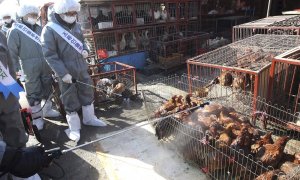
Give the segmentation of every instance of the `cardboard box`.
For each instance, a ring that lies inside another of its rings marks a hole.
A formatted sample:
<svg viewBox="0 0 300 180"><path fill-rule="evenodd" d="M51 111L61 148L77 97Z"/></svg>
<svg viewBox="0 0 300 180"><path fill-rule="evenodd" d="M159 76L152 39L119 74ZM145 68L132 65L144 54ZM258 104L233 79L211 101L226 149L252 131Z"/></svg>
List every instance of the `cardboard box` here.
<svg viewBox="0 0 300 180"><path fill-rule="evenodd" d="M112 28L113 26L113 22L101 22L99 23L98 24L98 28L101 29Z"/></svg>

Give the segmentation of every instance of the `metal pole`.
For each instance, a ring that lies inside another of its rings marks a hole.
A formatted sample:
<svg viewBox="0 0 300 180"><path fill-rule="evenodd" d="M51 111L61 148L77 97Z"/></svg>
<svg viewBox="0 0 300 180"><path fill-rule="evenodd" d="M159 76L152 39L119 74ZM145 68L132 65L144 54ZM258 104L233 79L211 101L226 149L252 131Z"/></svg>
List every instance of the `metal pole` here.
<svg viewBox="0 0 300 180"><path fill-rule="evenodd" d="M269 17L271 6L272 0L269 0L268 2L267 15L266 17Z"/></svg>

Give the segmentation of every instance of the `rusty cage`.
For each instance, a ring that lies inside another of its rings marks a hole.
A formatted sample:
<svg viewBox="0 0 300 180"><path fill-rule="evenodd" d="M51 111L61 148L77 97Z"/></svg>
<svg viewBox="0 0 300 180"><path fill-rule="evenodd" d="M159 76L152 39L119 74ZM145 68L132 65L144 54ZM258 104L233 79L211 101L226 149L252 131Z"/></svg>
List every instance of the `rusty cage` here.
<svg viewBox="0 0 300 180"><path fill-rule="evenodd" d="M166 33L164 35L156 37L150 39L150 56L151 60L159 63L162 69L168 69L179 65L184 64L187 59L197 55L204 49L207 49L208 44L209 34L207 33L200 32L182 31L184 32L174 33L170 34Z"/></svg>
<svg viewBox="0 0 300 180"><path fill-rule="evenodd" d="M300 75L299 77L300 71L300 47L297 47L280 55L275 57L272 61L270 72L270 85L269 90L270 99L274 103L285 105L291 109L295 112L300 112Z"/></svg>
<svg viewBox="0 0 300 180"><path fill-rule="evenodd" d="M261 19L247 23L239 25L233 27L232 34L232 40L233 42L252 36L256 34L266 34L287 35L299 35L300 33L300 24L299 22L300 16L290 15L285 15L283 16L274 16Z"/></svg>
<svg viewBox="0 0 300 180"><path fill-rule="evenodd" d="M241 89L253 93L254 98L260 97L263 98L267 98L267 93L269 82L269 73L271 62L273 57L293 48L298 46L300 42L300 36L282 35L264 35L258 34L230 44L202 55L197 56L188 60L187 63L189 77L198 77L210 79L212 80L218 77L219 83L225 86L234 86L237 90Z"/></svg>
<svg viewBox="0 0 300 180"><path fill-rule="evenodd" d="M106 62L108 63L104 63L93 65L89 65L89 73L93 81L95 87L98 87L95 91L95 100L96 104L103 103L103 102L112 101L116 100L119 96L115 96L118 94L109 94L106 85L98 84L99 80L106 78L110 80L116 80L119 82L124 84L125 86L126 91L129 90L129 96L137 94L136 72L136 69L133 67L122 63L116 62Z"/></svg>
<svg viewBox="0 0 300 180"><path fill-rule="evenodd" d="M161 142L173 145L178 152L186 161L198 167L211 179L245 179L250 180L258 178L263 179L265 172L273 174L271 177L280 177L283 179L299 179L300 175L300 164L296 165L286 171L277 171L286 163L290 163L284 159L278 163L271 166L262 162L257 158L256 151L250 152L249 146L237 146L232 144L224 147L219 144L219 136L213 137L210 129L208 129L207 124L197 123L197 121L205 121L204 111L209 112L209 110L198 106L193 108L180 111L174 111L166 116L157 117L157 111L161 109L162 105L168 101L175 95L184 97L190 93L191 89L193 93L202 88L206 88L210 80L198 78L192 78L184 74L180 76L176 75L154 81L145 85L142 90L145 106L150 123L152 123L155 129L156 135ZM232 87L226 87L215 84L206 95L200 97L203 103L207 102L213 106L220 105L238 113L243 117L245 123L250 122L251 127L255 128L260 135L272 132L271 138L275 140L282 136L289 136L290 139L284 149L284 157L291 153L292 156L300 151L299 147L300 139L299 133L292 131L289 127L294 126L300 120L298 114L293 114L279 107L269 104L265 99L257 98L256 101L262 109L257 109L253 111L252 101L253 95L246 92L235 92ZM212 127L214 120L208 126ZM262 117L268 117L263 120ZM214 110L211 112L218 112ZM239 100L244 99L244 101Z"/></svg>

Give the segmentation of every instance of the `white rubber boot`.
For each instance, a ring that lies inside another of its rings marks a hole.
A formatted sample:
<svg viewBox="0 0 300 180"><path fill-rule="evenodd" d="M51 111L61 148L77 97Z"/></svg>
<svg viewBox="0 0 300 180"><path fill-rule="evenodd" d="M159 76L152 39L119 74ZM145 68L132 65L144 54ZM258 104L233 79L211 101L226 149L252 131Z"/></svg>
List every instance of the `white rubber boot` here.
<svg viewBox="0 0 300 180"><path fill-rule="evenodd" d="M83 124L91 126L96 126L100 127L107 126L107 124L103 121L99 119L95 116L94 107L94 105L93 104L86 106L82 106L83 123Z"/></svg>
<svg viewBox="0 0 300 180"><path fill-rule="evenodd" d="M43 105L41 105L43 108L43 115L44 117L53 118L61 116L59 115L61 114L57 111L52 109L52 101L50 100L43 100L41 104Z"/></svg>
<svg viewBox="0 0 300 180"><path fill-rule="evenodd" d="M69 128L65 130L65 132L69 138L70 139L76 142L78 142L80 139L80 133L81 125L79 117L77 113L78 112L73 112L71 113L66 115L67 123L68 121Z"/></svg>
<svg viewBox="0 0 300 180"><path fill-rule="evenodd" d="M32 108L31 109L33 121L33 125L37 125L36 126L38 130L42 130L44 125L44 121L42 115L41 104L39 102L35 102L35 105L30 107Z"/></svg>
<svg viewBox="0 0 300 180"><path fill-rule="evenodd" d="M38 174L34 174L33 176L27 178L23 178L17 177L13 175L12 174L12 179L15 180L41 180L40 176Z"/></svg>

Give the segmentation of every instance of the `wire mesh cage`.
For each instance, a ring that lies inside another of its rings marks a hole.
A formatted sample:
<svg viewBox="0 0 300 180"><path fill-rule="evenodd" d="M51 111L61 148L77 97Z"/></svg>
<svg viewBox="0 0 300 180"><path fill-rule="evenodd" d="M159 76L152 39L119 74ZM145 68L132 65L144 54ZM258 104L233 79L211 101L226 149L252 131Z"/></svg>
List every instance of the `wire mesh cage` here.
<svg viewBox="0 0 300 180"><path fill-rule="evenodd" d="M273 59L270 71L270 85L269 90L273 89L269 93L271 97L270 98L273 103L285 105L291 109L295 112L300 112L300 76L299 78L300 70L300 48L299 46L278 56ZM280 96L277 95L280 94Z"/></svg>
<svg viewBox="0 0 300 180"><path fill-rule="evenodd" d="M90 15L89 16L83 16L81 17L85 18L87 17L87 19L90 23L92 26L92 30L101 30L113 28L113 23L112 6L109 4L99 4L101 5L93 6L87 6L87 11L88 11Z"/></svg>
<svg viewBox="0 0 300 180"><path fill-rule="evenodd" d="M198 1L189 1L188 4L188 18L192 20L194 20L198 19L199 10L197 10L201 8L199 8L200 2Z"/></svg>
<svg viewBox="0 0 300 180"><path fill-rule="evenodd" d="M262 35L258 34L222 47L202 55L192 58L187 61L188 65L188 74L192 77L200 77L218 81L222 86L232 86L236 89L250 92L254 94L254 98L260 97L267 98L269 79L269 73L271 62L273 57L293 48L298 46L300 42L300 38L298 36L280 35Z"/></svg>
<svg viewBox="0 0 300 180"><path fill-rule="evenodd" d="M129 98L133 95L137 94L136 73L136 69L133 67L122 63L116 62L106 62L108 63L103 63L89 66L89 73L94 83L94 86L98 88L95 91L95 100L96 104L97 104L109 101L113 101L117 99Z"/></svg>
<svg viewBox="0 0 300 180"><path fill-rule="evenodd" d="M171 21L176 21L176 20L179 15L178 11L177 10L177 3L175 2L168 2L167 4L167 8L168 20Z"/></svg>
<svg viewBox="0 0 300 180"><path fill-rule="evenodd" d="M253 109L252 102L253 95L246 92L237 92L231 87L226 87L216 84L212 85L208 92L200 94L196 93L202 89L206 89L211 81L206 79L192 78L186 75L179 76L175 75L167 78L163 78L145 85L142 90L146 110L150 122L152 122L158 139L164 143L168 143L173 145L186 161L198 166L210 179L268 179L266 177L288 179L296 179L300 177L300 165L295 159L294 154L299 152L299 133L291 131L289 123L299 121L299 117L281 108L268 104L264 99L256 98L257 103L261 104L262 109ZM275 161L269 161L261 157L269 156L265 152L268 147L278 147L279 151L270 152L270 156L275 157ZM189 106L187 97L200 98L200 102L194 107ZM223 116L229 112L240 120L229 120L231 116ZM166 105L172 101L175 107L168 106ZM269 139L260 145L262 139ZM234 131L234 129L240 129L239 133ZM239 100L241 99L247 100L247 102ZM191 97L190 89L193 93ZM274 144L268 141L274 141Z"/></svg>
<svg viewBox="0 0 300 180"><path fill-rule="evenodd" d="M139 25L148 24L153 22L153 14L151 6L152 4L149 2L138 2L135 4L136 12L136 21L137 25Z"/></svg>
<svg viewBox="0 0 300 180"><path fill-rule="evenodd" d="M99 58L102 59L112 56L114 56L118 54L119 49L123 48L123 46L119 47L119 43L117 43L117 37L116 33L112 32L105 32L103 33L94 33L94 40L95 44L96 52ZM104 51L108 54L103 56L98 54L100 53L102 51Z"/></svg>
<svg viewBox="0 0 300 180"><path fill-rule="evenodd" d="M134 14L134 5L132 4L119 4L121 5L116 5L114 6L115 12L114 17L115 15L115 24L117 27L124 26L129 26L134 24L135 23Z"/></svg>
<svg viewBox="0 0 300 180"><path fill-rule="evenodd" d="M160 63L163 69L167 69L185 63L185 60L193 56L197 55L197 53L199 48L204 48L207 46L207 42L210 36L206 33L200 32L194 32L186 31L182 32L174 33L170 34L166 33L162 36L157 37L150 39L150 58L154 61Z"/></svg>
<svg viewBox="0 0 300 180"><path fill-rule="evenodd" d="M295 16L288 15L290 16L277 16L269 17L258 20L251 22L239 25L233 27L233 34L232 36L233 42L252 36L256 34L266 34L287 35L299 35L300 31L300 24L298 23L300 16Z"/></svg>

